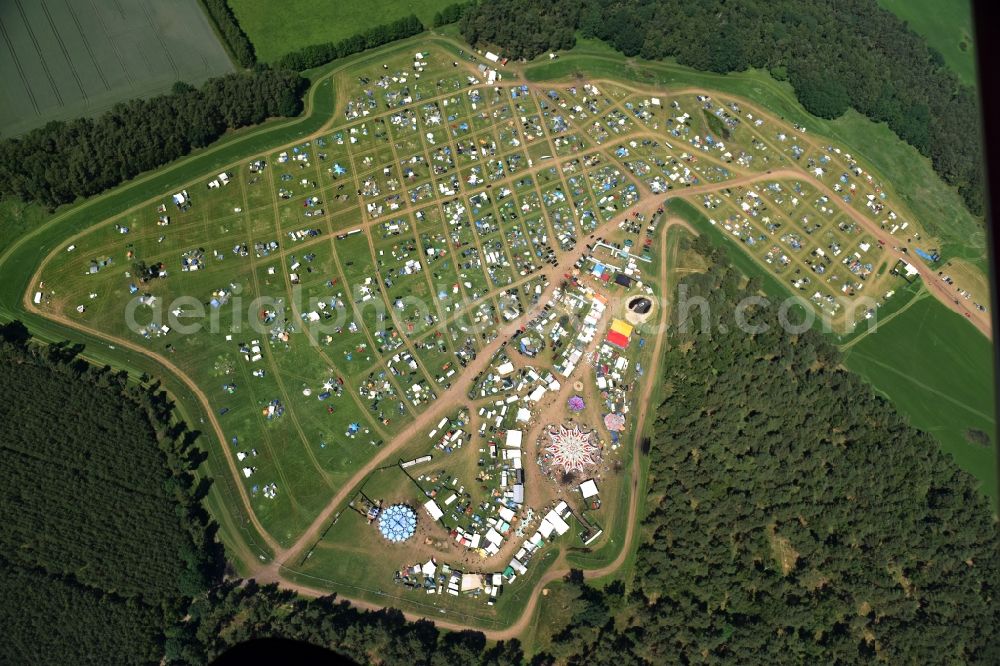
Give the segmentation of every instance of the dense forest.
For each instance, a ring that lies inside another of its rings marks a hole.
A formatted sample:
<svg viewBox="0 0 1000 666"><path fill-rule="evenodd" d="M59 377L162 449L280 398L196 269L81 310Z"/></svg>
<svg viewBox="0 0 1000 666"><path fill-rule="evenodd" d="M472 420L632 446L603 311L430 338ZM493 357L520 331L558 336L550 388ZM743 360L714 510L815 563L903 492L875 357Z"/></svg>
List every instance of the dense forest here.
<svg viewBox="0 0 1000 666"><path fill-rule="evenodd" d="M227 47L241 66L245 68L250 68L257 62L255 50L250 40L241 27L226 0L200 0Z"/></svg>
<svg viewBox="0 0 1000 666"><path fill-rule="evenodd" d="M179 622L191 600L221 580L224 555L215 538L215 527L199 501L207 488L192 475L200 459L193 447L193 434L170 420L170 407L161 391L127 385L125 374L92 367L76 359L76 350L65 346L37 347L30 344L21 328L11 325L0 330L0 591L0 623L5 629L0 645L0 663L62 663L85 657L96 663L157 662L162 654L167 628Z"/></svg>
<svg viewBox="0 0 1000 666"><path fill-rule="evenodd" d="M566 578L550 641L531 663L655 664L680 662L847 663L876 660L891 663L999 663L1000 553L996 522L986 500L931 437L914 429L861 379L842 368L837 350L819 333L792 334L779 327L778 304L754 304L735 320L737 302L758 290L702 237L692 247L706 258L707 270L684 278L688 301L702 296L709 306L674 313L664 360L664 384L649 451L650 473L640 543L629 580L592 588L577 570ZM123 375L82 367L64 347L39 352L19 341L0 344L3 401L4 504L16 507L3 517L0 587L6 597L27 600L0 610L6 633L1 661L33 662L41 648L57 654L132 655L139 662L202 663L251 638L276 637L307 641L365 663L518 665L526 659L517 640L489 647L480 632L443 633L428 621L409 623L395 610L361 611L334 597L306 600L272 586L221 577L212 526L197 501L206 489L189 475L200 458L183 426L169 427L169 406L157 392L126 387ZM189 538L168 520L164 497L173 497ZM140 505L110 517L92 515L118 506L123 497ZM24 464L38 476L39 489L24 488ZM98 547L91 530L108 525L108 543ZM138 580L150 593L130 581L132 567L149 566ZM86 493L82 507L69 506L71 493ZM97 489L83 489L72 476L79 474ZM64 512L72 525L43 514ZM743 321L760 332L749 334L733 321ZM49 480L62 473L65 486ZM129 520L150 524L130 529Z"/></svg>
<svg viewBox="0 0 1000 666"><path fill-rule="evenodd" d="M277 67L300 71L304 71L353 54L421 33L426 29L415 15L411 14L395 21L374 26L361 33L356 34L338 41L307 46L281 57L276 63Z"/></svg>
<svg viewBox="0 0 1000 666"><path fill-rule="evenodd" d="M665 386L652 440L646 516L630 591L617 584L602 590L590 588L577 573L568 580L575 599L553 641L552 654L561 660L624 664L683 662L776 663L1000 663L1000 596L1000 558L997 525L986 499L929 435L915 430L862 380L841 367L837 350L819 333L789 334L779 324L777 303L747 309L747 323L768 330L752 335L734 326L736 304L758 286L727 265L724 256L699 237L695 247L709 258L709 271L685 278L688 299L703 297L709 303L708 316L699 307L672 323L665 359Z"/></svg>
<svg viewBox="0 0 1000 666"><path fill-rule="evenodd" d="M270 117L298 115L302 109L302 97L309 83L295 72L259 66L249 72L239 72L207 80L199 89L178 82L170 94L118 103L98 118L81 118L67 122L54 121L23 136L0 141L0 193L53 207L107 190L143 172L182 156L194 149L206 146L230 130L260 123Z"/></svg>
<svg viewBox="0 0 1000 666"><path fill-rule="evenodd" d="M432 27L439 27L458 22L468 10L471 10L476 4L474 0L469 0L465 2L457 2L446 6L434 14L432 22Z"/></svg>
<svg viewBox="0 0 1000 666"><path fill-rule="evenodd" d="M513 0L503 3L482 2L464 14L459 26L469 43L499 47L505 55L528 59L549 50L572 47L575 31L603 40L626 55L652 59L675 58L680 64L716 72L742 71L748 68L768 69L777 80L789 80L803 106L816 116L835 119L851 107L876 122L886 122L894 132L928 158L944 181L957 187L971 213L984 214L984 186L979 113L975 89L963 85L945 65L942 57L895 15L879 6L876 0L741 0L707 0L695 3L685 0Z"/></svg>

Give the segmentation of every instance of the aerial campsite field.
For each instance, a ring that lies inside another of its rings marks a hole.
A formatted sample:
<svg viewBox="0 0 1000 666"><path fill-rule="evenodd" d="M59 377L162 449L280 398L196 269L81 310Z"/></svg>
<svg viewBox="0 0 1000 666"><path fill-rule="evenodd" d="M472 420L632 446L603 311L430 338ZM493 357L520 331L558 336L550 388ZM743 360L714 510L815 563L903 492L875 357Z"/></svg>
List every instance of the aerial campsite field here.
<svg viewBox="0 0 1000 666"><path fill-rule="evenodd" d="M223 526L244 571L309 592L331 592L460 625L506 633L530 621L539 588L575 565L609 574L628 557L641 507L644 470L640 444L651 423L665 323L686 270L679 238L700 232L727 246L744 272L761 278L769 298L790 297L844 344L845 363L898 402L900 368L927 354L927 366L905 369L913 424L928 430L994 495L992 451L962 437L967 429L992 432L991 400L967 387L985 387L989 323L985 286L944 282L941 263L918 254L976 259L974 240L959 251L951 233L926 223L890 169L835 137L855 130L761 105L754 82L692 85L650 65L644 77L602 68L602 56L583 54L521 67L458 53L456 42L437 37L374 50L316 77L312 101L323 117L304 132L200 161L169 187L100 212L91 223L52 241L19 295L31 315L99 341L100 353L154 361L178 378L211 445L213 472L225 475L211 501L237 517ZM931 358L926 342L902 344L924 321L946 338ZM939 420L941 391L968 410Z"/></svg>

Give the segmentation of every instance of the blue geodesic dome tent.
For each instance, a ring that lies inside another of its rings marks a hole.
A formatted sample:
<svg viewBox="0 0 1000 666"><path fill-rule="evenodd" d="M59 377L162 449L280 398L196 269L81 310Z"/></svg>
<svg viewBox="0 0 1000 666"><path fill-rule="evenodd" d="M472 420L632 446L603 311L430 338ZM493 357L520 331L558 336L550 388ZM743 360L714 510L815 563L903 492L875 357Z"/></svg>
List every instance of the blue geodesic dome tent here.
<svg viewBox="0 0 1000 666"><path fill-rule="evenodd" d="M379 520L378 528L383 537L394 543L402 542L408 539L414 534L416 525L416 514L412 508L404 504L395 504L382 511Z"/></svg>

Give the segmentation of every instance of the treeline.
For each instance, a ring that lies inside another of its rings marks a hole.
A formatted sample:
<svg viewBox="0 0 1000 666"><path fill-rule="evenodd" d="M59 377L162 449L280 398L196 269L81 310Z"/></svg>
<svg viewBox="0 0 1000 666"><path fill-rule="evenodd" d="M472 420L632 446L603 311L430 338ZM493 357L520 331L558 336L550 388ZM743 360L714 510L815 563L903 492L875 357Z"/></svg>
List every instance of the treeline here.
<svg viewBox="0 0 1000 666"><path fill-rule="evenodd" d="M475 0L471 0L466 2L458 2L449 5L434 13L432 23L432 27L439 27L458 22L468 10L475 6Z"/></svg>
<svg viewBox="0 0 1000 666"><path fill-rule="evenodd" d="M459 25L469 43L500 47L507 56L530 58L549 50L572 47L574 31L603 40L624 54L655 60L671 57L686 66L722 73L753 68L767 69L777 79L790 81L805 109L823 118L837 118L850 107L876 122L885 122L900 137L930 159L941 179L957 188L970 212L980 216L985 209L980 120L975 89L962 85L937 52L900 19L873 0L848 0L832 3L825 0L708 0L701 2L674 0L517 0L507 3L481 3L466 13Z"/></svg>
<svg viewBox="0 0 1000 666"><path fill-rule="evenodd" d="M398 610L361 611L334 596L308 600L273 585L259 586L253 581L227 581L194 602L189 610L191 619L168 644L168 659L195 664L214 660L232 647L246 641L263 638L282 638L306 642L332 650L357 662L419 666L461 664L465 666L511 666L523 663L523 653L519 641L502 641L488 648L483 633L475 631L441 633L431 621L408 622Z"/></svg>
<svg viewBox="0 0 1000 666"><path fill-rule="evenodd" d="M481 2L464 12L459 24L464 39L472 45L497 47L503 55L512 58L532 58L547 51L570 49L575 43L575 33L578 27L582 0L511 0L507 2Z"/></svg>
<svg viewBox="0 0 1000 666"><path fill-rule="evenodd" d="M158 662L171 627L181 622L191 601L221 581L225 564L223 550L216 540L216 526L200 503L209 486L193 475L202 455L192 446L196 435L172 418L170 402L158 388L129 385L125 374L91 366L77 358L78 348L32 345L22 326L8 325L0 329L0 474L0 593L5 600L0 615L5 635L0 644L0 663L62 662L85 656L97 663Z"/></svg>
<svg viewBox="0 0 1000 666"><path fill-rule="evenodd" d="M200 0L229 49L241 66L245 68L250 68L257 62L255 50L248 37L242 29L228 4L227 0Z"/></svg>
<svg viewBox="0 0 1000 666"><path fill-rule="evenodd" d="M276 61L275 65L280 68L301 71L307 70L356 53L421 33L425 28L417 17L413 14L392 22L375 26L365 31L343 39L335 43L331 42L307 46L283 56Z"/></svg>
<svg viewBox="0 0 1000 666"><path fill-rule="evenodd" d="M739 304L758 291L701 237L695 247L708 258L708 271L684 278L688 303L704 298L708 307L675 312L665 353L662 402L657 410L651 449L646 513L631 586L590 587L576 571L553 602L567 606L546 653L563 663L659 664L664 663L1000 663L1000 643L994 630L1000 617L1000 540L989 502L931 436L916 430L863 380L842 368L838 351L818 332L792 334L779 325L779 304L754 304L742 311L753 334L740 329Z"/></svg>
<svg viewBox="0 0 1000 666"><path fill-rule="evenodd" d="M298 115L302 109L302 96L309 83L295 72L259 66L250 72L239 72L208 80L198 89L183 83L176 84L171 94L119 103L99 117L52 122L23 136L0 141L0 193L53 207L105 191L143 172L185 155L194 149L206 146L230 130L260 123L270 117Z"/></svg>

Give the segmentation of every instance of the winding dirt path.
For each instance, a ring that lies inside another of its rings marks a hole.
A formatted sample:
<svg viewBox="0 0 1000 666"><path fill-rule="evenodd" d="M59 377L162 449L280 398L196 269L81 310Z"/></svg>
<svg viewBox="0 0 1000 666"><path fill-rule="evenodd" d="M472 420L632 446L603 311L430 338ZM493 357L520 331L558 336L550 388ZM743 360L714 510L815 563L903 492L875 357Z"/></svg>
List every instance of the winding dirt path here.
<svg viewBox="0 0 1000 666"><path fill-rule="evenodd" d="M415 418L408 430L389 441L333 495L318 516L290 547L282 547L261 525L252 507L245 486L237 481L239 499L248 519L275 556L269 564L247 562L254 578L263 583L273 582L307 596L321 596L330 592L287 580L303 552L312 546L364 480L379 467L392 459L409 440L409 433L427 432L456 404L450 400L437 400ZM82 331L150 359L175 375L199 402L220 445L233 479L241 479L236 461L206 395L197 384L168 359L128 339L104 334L62 314L40 310L29 298L44 268L61 247L53 249L40 263L22 299L23 308L71 329ZM537 305L497 330L497 334L464 369L447 393L464 398L477 376L489 366L495 353L522 325L539 313L582 250L564 251L554 248L557 264L530 275L529 279L548 273L550 283L537 300ZM742 173L727 181L674 189L662 195L652 195L644 187L641 202L595 228L594 235L605 234L633 212L644 212L649 218L664 198L690 198L701 194L777 179L793 178L808 182L832 199L839 198L830 187L804 170L784 166L765 173ZM991 323L988 313L967 310L920 259L896 248L900 241L853 207L837 206L883 244L887 259L902 259L915 267L928 287L928 292L952 310L963 315L986 336L991 337ZM624 541L616 558L605 566L587 571L587 577L602 577L614 573L628 560L638 531L638 515L644 490L638 486L642 468L641 453L633 451L632 482ZM491 640L505 640L523 635L534 619L543 587L569 573L563 555L537 582L517 620L504 630L481 630ZM662 354L668 308L661 307L659 327L636 416L636 447L647 423ZM678 218L669 218L660 229L661 259L659 269L660 284L665 286L669 268L667 231L675 225L689 226ZM468 625L417 613L403 612L409 620L428 619L444 629L467 630ZM727 95L777 125L783 121L738 97ZM551 159L537 162L530 172L537 173L550 162L557 163L569 158L557 157L553 149ZM379 609L381 605L340 595L362 609ZM371 242L371 227L383 220L363 219L362 225ZM318 136L336 124L336 114L311 136ZM630 86L616 81L614 85L644 94L651 89ZM641 128L624 139L655 135ZM558 179L565 194L571 192L561 171ZM595 150L610 158L612 146L606 145ZM717 93L690 88L671 92L678 94L689 92ZM397 213L406 214L417 205L406 204ZM542 216L552 233L551 221L546 211ZM523 175L519 173L497 181L502 183ZM92 231L92 227L71 237L69 241ZM532 83L533 90L543 90L546 86ZM339 85L341 79L332 75L328 79ZM320 237L313 242L329 242L330 237ZM802 140L814 146L812 136ZM307 101L311 108L315 90ZM623 171L630 182L636 180ZM545 133L551 147L552 137Z"/></svg>
<svg viewBox="0 0 1000 666"><path fill-rule="evenodd" d="M127 349L150 359L166 368L185 384L205 410L206 417L220 443L230 470L234 478L239 478L239 471L230 448L225 446L226 438L219 422L209 404L207 396L195 382L169 360L127 339L107 335L57 313L45 312L45 317L62 325L100 338L113 341L115 345ZM249 519L269 548L277 554L284 551L262 526L252 508L244 486L238 483L241 502ZM25 309L41 314L33 305L25 294Z"/></svg>
<svg viewBox="0 0 1000 666"><path fill-rule="evenodd" d="M620 551L614 560L603 567L587 570L586 575L590 578L600 578L614 573L624 564L632 550L638 527L638 513L643 489L638 487L641 476L642 457L637 449L633 454L631 475L632 485L626 523L626 531ZM548 570L537 582L517 621L504 629L478 629L490 640L508 640L519 637L528 629L534 618L541 596L539 592L549 584L566 576L571 569L567 565ZM652 353L653 362L646 374L647 380L642 393L636 418L636 448L646 425L646 421L651 406L652 392L657 384L656 380L665 337L662 333L666 327L669 309L661 306L656 341ZM279 563L275 563L262 571L257 577L258 582L276 583L306 596L317 597L329 594L329 592L291 581L281 577L281 571L286 568ZM691 230L686 222L678 218L668 218L662 227L660 234L661 259L658 276L661 284L665 285L669 266L669 258L666 245L667 231L673 226L683 226ZM432 620L437 626L452 630L469 630L468 625L417 613L402 612L409 621ZM349 600L352 605L369 610L382 609L381 605L338 594L338 598Z"/></svg>

